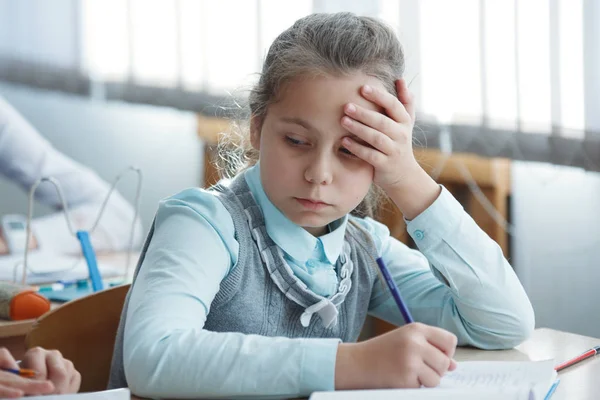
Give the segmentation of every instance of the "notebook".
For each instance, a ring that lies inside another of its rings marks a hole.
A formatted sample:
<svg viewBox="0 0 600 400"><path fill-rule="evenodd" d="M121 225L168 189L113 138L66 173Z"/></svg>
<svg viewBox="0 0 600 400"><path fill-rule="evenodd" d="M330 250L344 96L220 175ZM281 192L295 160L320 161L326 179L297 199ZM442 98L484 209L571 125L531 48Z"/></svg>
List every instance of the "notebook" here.
<svg viewBox="0 0 600 400"><path fill-rule="evenodd" d="M448 373L443 377L439 386L435 388L379 390L367 390L324 392L316 392L311 395L310 400L335 400L342 399L349 400L368 399L372 400L405 399L427 400L432 399L489 400L545 400L549 391L556 379L553 359L539 362L483 361L459 362L456 370Z"/></svg>
<svg viewBox="0 0 600 400"><path fill-rule="evenodd" d="M113 390L109 390L97 392L90 392L77 394L59 395L34 396L25 398L28 400L93 400L130 400L131 396L129 389L115 389Z"/></svg>

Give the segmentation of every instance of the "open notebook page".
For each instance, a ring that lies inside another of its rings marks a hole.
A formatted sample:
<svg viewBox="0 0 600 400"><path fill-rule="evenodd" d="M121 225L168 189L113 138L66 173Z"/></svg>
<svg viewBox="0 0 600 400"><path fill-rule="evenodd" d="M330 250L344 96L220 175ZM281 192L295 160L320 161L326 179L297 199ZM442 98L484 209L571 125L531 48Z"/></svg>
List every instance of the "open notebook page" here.
<svg viewBox="0 0 600 400"><path fill-rule="evenodd" d="M98 392L92 392L75 394L61 395L32 396L25 399L30 400L97 400L130 400L131 396L129 389L116 389L114 390L109 390Z"/></svg>
<svg viewBox="0 0 600 400"><path fill-rule="evenodd" d="M496 390L500 390L511 387L527 387L534 391L534 399L543 399L556 377L553 360L547 360L535 362L514 362L506 361L498 362L480 361L464 362L458 363L457 369L444 376L438 388L461 388L478 387L493 388Z"/></svg>
<svg viewBox="0 0 600 400"><path fill-rule="evenodd" d="M334 392L315 392L310 396L310 400L417 400L488 400L531 400L531 391L525 388L514 388L500 393L483 388L441 389L401 389L379 390L336 391Z"/></svg>
<svg viewBox="0 0 600 400"><path fill-rule="evenodd" d="M543 400L556 376L552 360L537 362L505 362L501 361L489 362L484 361L464 362L459 362L456 370L447 374L442 380L441 384L437 388L354 391L320 392L313 393L310 400L363 399L367 398L376 400L395 399L418 399L425 400L432 399L491 400L511 399L516 400Z"/></svg>

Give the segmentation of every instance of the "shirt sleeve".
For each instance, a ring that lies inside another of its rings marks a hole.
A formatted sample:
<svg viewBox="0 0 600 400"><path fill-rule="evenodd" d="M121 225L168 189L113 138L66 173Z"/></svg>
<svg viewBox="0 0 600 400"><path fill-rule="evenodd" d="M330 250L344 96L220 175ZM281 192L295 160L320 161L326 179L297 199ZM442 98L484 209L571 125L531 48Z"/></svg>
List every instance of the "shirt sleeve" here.
<svg viewBox="0 0 600 400"><path fill-rule="evenodd" d="M338 339L295 339L244 334L211 332L203 329L212 302L222 281L236 264L239 245L234 237L234 226L230 215L217 198L199 189L187 190L161 203L156 218L154 234L131 293L124 336L124 367L128 384L135 394L146 397L188 398L193 397L230 397L255 395L261 398L305 396L316 390L333 390L335 363Z"/></svg>
<svg viewBox="0 0 600 400"><path fill-rule="evenodd" d="M483 232L448 191L444 187L439 197L431 206L411 221L407 221L408 231L421 251L413 250L389 235L389 231L383 225L369 219L364 222L375 235L379 250L415 321L444 328L456 334L460 345L471 345L486 349L497 349L514 347L530 335L535 324L532 306L519 280L497 244ZM375 282L370 307L371 314L397 325L402 325L404 321L393 299L379 279Z"/></svg>
<svg viewBox="0 0 600 400"><path fill-rule="evenodd" d="M56 150L51 144L8 103L0 97L0 173L23 188L27 193L33 184L41 177L52 176L59 181L72 218L74 229L89 229L93 226L105 197L111 187L93 171ZM91 236L92 243L96 250L127 250L135 209L115 190L108 202L102 218L98 226ZM40 248L57 252L72 253L80 251L78 241L69 231L63 211L48 216L34 219L32 225ZM36 189L36 200L58 210L62 209L62 203L54 186L45 182ZM135 224L134 247L140 244L142 236L141 224L138 217Z"/></svg>

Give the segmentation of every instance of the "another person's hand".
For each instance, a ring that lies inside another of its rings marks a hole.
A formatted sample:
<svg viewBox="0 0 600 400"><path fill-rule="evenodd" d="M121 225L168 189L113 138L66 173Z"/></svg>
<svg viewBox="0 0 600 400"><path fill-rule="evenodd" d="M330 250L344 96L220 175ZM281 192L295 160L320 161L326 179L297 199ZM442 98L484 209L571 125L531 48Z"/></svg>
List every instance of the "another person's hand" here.
<svg viewBox="0 0 600 400"><path fill-rule="evenodd" d="M53 387L52 393L59 394L72 393L76 393L79 389L81 382L81 375L74 367L73 363L69 360L65 359L59 351L55 350L46 350L38 346L27 351L21 363L21 367L31 369L37 372L36 379L44 381L49 381Z"/></svg>
<svg viewBox="0 0 600 400"><path fill-rule="evenodd" d="M4 255L9 253L8 245L7 244L2 230L0 227L0 255Z"/></svg>
<svg viewBox="0 0 600 400"><path fill-rule="evenodd" d="M8 245L4 236L4 232L0 226L0 256L9 254L9 250ZM38 245L36 237L34 233L32 231L31 238L29 245L29 249L32 250L37 249Z"/></svg>
<svg viewBox="0 0 600 400"><path fill-rule="evenodd" d="M0 370L0 398L18 398L27 395L42 395L54 393L55 387L51 381L44 379L35 379L27 378L5 371ZM0 368L19 369L19 366L6 348L0 348Z"/></svg>
<svg viewBox="0 0 600 400"><path fill-rule="evenodd" d="M457 339L455 335L443 329L418 323L411 323L380 336L358 343L345 343L339 345L336 362L335 377L335 389L369 389L434 387L438 385L444 374L456 368L456 363L453 358L457 343Z"/></svg>

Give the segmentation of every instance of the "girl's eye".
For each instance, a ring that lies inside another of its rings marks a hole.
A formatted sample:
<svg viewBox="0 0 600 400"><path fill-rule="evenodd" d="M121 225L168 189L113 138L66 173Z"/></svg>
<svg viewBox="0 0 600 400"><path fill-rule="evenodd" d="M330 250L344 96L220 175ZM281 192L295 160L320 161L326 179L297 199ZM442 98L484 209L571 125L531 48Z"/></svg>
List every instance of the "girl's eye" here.
<svg viewBox="0 0 600 400"><path fill-rule="evenodd" d="M307 144L306 143L300 140L287 136L286 137L285 136L286 140L287 141L293 145L298 146L303 145Z"/></svg>
<svg viewBox="0 0 600 400"><path fill-rule="evenodd" d="M341 147L340 149L340 153L341 152L348 156L355 157L357 157L347 149L343 147Z"/></svg>

